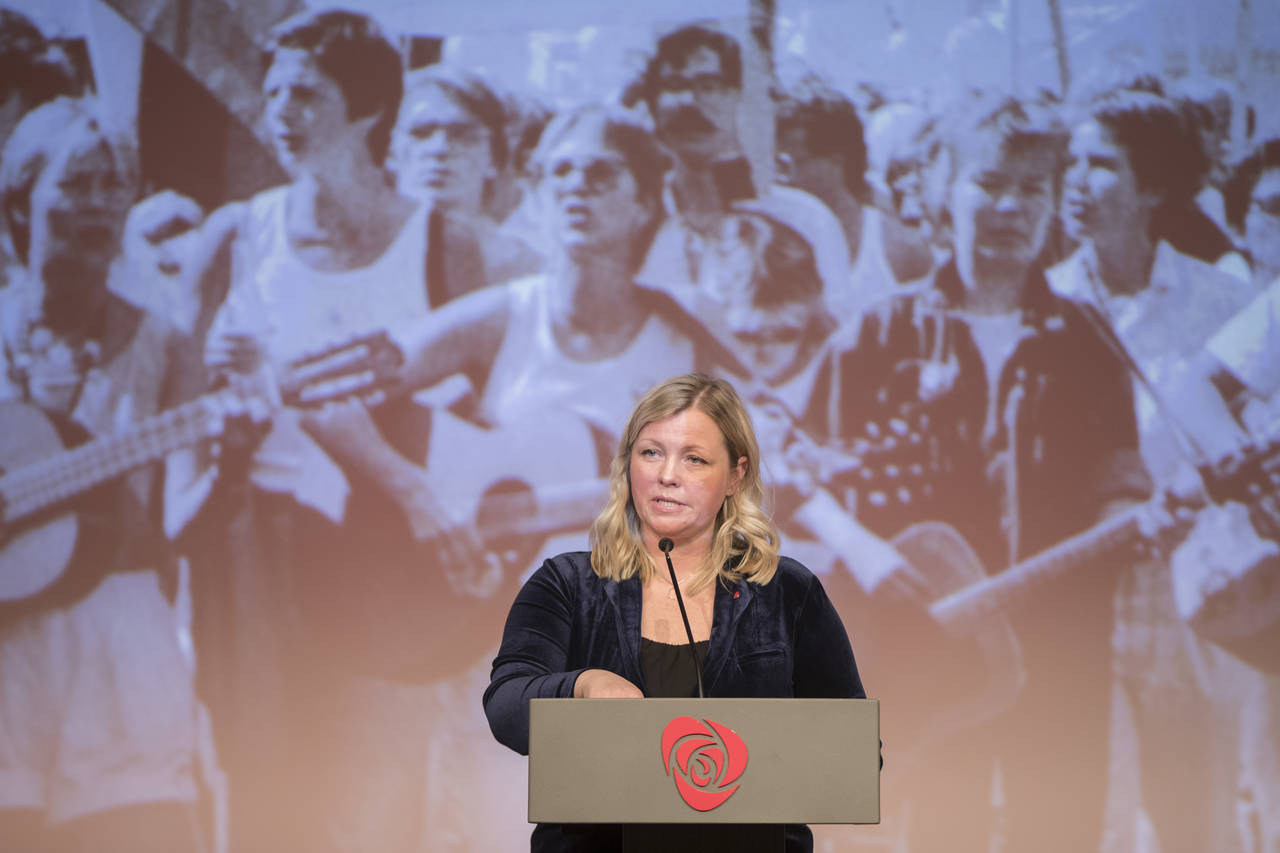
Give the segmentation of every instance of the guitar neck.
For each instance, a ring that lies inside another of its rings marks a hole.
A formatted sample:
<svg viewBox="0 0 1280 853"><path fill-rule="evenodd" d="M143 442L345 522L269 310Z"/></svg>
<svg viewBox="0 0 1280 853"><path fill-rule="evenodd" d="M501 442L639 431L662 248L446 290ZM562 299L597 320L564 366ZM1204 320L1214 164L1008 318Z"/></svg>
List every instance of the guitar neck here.
<svg viewBox="0 0 1280 853"><path fill-rule="evenodd" d="M951 627L972 624L1030 597L1047 581L1065 575L1082 562L1095 557L1130 541L1138 531L1139 514L1146 508L1139 506L1111 517L1082 533L1061 542L997 575L979 581L939 600L930 607L930 613L940 624Z"/></svg>
<svg viewBox="0 0 1280 853"><path fill-rule="evenodd" d="M4 502L3 521L13 523L64 502L128 471L160 459L170 453L221 433L223 418L216 402L220 394L213 394L132 424L122 433L96 438L86 443L25 465L0 477L0 493Z"/></svg>

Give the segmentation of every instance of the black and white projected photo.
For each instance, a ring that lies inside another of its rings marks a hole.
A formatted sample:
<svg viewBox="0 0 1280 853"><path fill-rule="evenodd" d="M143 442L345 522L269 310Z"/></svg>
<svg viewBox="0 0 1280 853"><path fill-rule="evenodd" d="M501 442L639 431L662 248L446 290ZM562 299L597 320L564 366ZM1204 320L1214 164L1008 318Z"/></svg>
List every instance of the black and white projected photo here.
<svg viewBox="0 0 1280 853"><path fill-rule="evenodd" d="M630 410L652 385L692 370L730 380L751 411L781 550L817 575L845 625L868 696L881 701L881 824L813 827L814 851L883 853L1280 853L1280 4L1270 0L361 0L0 0L0 850L185 853L419 853L528 850L527 759L495 741L481 703L515 592L548 555L586 549Z"/></svg>

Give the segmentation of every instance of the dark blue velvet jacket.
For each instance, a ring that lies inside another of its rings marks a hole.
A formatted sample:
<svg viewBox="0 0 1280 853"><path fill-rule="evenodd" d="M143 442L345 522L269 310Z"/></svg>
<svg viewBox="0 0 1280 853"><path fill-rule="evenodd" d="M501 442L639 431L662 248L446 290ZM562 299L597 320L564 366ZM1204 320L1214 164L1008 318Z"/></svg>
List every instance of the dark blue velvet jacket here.
<svg viewBox="0 0 1280 853"><path fill-rule="evenodd" d="M546 561L522 588L508 616L502 641L483 700L490 726L497 740L521 754L528 754L529 699L572 697L575 681L584 670L595 668L613 671L645 690L640 663L641 584L638 578L618 582L601 579L591 569L587 551L559 555ZM782 556L773 580L767 584L717 582L710 640L703 671L705 696L716 697L866 698L846 630L817 577L798 562ZM533 850L601 849L600 839L569 828L539 827L533 837ZM811 849L812 840L806 828L788 829L788 850Z"/></svg>

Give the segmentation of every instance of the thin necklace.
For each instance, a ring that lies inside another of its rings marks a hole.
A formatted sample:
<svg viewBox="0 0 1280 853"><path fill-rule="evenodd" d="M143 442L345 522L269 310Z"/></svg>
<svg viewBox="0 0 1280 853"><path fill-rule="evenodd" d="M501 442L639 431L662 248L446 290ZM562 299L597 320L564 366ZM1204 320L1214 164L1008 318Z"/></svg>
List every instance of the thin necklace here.
<svg viewBox="0 0 1280 853"><path fill-rule="evenodd" d="M676 600L676 595L675 588L672 584L669 577L664 574L659 573L654 575L666 589L666 597L670 600Z"/></svg>

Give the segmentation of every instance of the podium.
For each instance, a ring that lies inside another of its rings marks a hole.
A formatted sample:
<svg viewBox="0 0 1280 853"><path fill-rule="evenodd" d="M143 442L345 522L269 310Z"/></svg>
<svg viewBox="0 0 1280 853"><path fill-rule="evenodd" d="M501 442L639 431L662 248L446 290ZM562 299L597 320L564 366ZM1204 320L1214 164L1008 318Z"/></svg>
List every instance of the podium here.
<svg viewBox="0 0 1280 853"><path fill-rule="evenodd" d="M528 814L530 823L621 824L624 850L783 850L783 824L878 824L880 752L878 699L531 699Z"/></svg>

